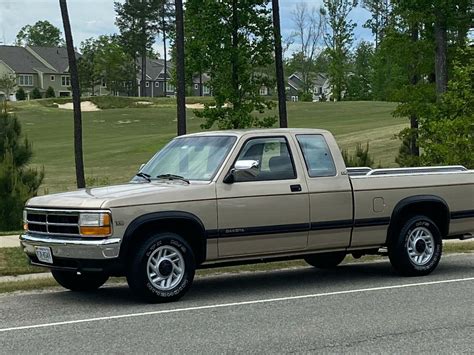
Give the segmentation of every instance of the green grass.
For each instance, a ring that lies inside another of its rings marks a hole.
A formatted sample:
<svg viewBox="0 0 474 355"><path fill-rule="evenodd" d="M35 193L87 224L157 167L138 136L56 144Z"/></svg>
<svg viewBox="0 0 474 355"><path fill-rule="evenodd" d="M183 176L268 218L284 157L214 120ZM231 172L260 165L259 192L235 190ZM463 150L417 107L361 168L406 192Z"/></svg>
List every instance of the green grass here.
<svg viewBox="0 0 474 355"><path fill-rule="evenodd" d="M45 269L29 265L27 256L24 253L20 247L15 247L11 248L0 248L0 276L10 276L26 274L34 273L45 272Z"/></svg>
<svg viewBox="0 0 474 355"><path fill-rule="evenodd" d="M176 134L176 108L174 99L100 98L90 98L101 102L102 107L115 107L123 101L124 108L108 109L96 112L83 112L83 125L85 172L90 181L115 184L128 181L140 165L146 161ZM391 113L395 107L394 103L374 102L302 103L288 103L289 127L326 128L335 134L341 148L354 148L357 142L370 141L371 152L376 162L386 166L396 166L394 161L400 143L392 137L407 124L402 120L391 117ZM73 137L73 115L72 111L49 107L53 102L63 102L69 99L46 99L35 101L15 103L13 109L23 125L23 129L33 145L34 157L32 162L34 167L40 168L44 166L46 176L40 194L71 190L75 188ZM200 131L201 119L196 118L192 110L187 110L188 133ZM138 101L151 101L153 104L141 109L127 107L134 104ZM210 98L189 98L187 103L210 102ZM276 108L271 114L277 115Z"/></svg>

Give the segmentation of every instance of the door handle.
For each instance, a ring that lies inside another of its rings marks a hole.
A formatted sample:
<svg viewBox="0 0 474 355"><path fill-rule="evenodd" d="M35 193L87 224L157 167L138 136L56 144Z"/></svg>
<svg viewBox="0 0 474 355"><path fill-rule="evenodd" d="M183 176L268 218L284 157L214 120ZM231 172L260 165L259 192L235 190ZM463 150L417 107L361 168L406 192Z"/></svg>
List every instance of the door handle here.
<svg viewBox="0 0 474 355"><path fill-rule="evenodd" d="M301 192L302 190L302 188L300 184L296 184L294 185L290 185L290 188L291 192Z"/></svg>

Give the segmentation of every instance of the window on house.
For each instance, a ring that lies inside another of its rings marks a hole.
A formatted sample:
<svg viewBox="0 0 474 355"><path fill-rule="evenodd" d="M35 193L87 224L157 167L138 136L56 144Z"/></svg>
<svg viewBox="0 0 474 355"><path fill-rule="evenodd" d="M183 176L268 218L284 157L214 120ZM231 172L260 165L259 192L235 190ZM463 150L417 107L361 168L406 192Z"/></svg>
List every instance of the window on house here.
<svg viewBox="0 0 474 355"><path fill-rule="evenodd" d="M33 75L19 75L18 78L18 84L21 86L33 86Z"/></svg>
<svg viewBox="0 0 474 355"><path fill-rule="evenodd" d="M55 76L53 75L50 76L50 81L55 81Z"/></svg>
<svg viewBox="0 0 474 355"><path fill-rule="evenodd" d="M167 81L166 87L166 91L169 92L173 92L174 94L175 90L175 86L171 84L168 82Z"/></svg>
<svg viewBox="0 0 474 355"><path fill-rule="evenodd" d="M67 87L71 85L70 82L70 77L68 76L62 76L61 78L61 82L62 86L66 86Z"/></svg>
<svg viewBox="0 0 474 355"><path fill-rule="evenodd" d="M107 85L106 81L104 80L106 79L102 79L101 82L101 86L105 88Z"/></svg>
<svg viewBox="0 0 474 355"><path fill-rule="evenodd" d="M195 84L194 86L195 90L198 90L199 88L199 84Z"/></svg>
<svg viewBox="0 0 474 355"><path fill-rule="evenodd" d="M158 81L155 82L155 87L158 88L160 87L158 86L160 86Z"/></svg>
<svg viewBox="0 0 474 355"><path fill-rule="evenodd" d="M150 83L147 81L145 84L145 85L147 88L150 87Z"/></svg>
<svg viewBox="0 0 474 355"><path fill-rule="evenodd" d="M268 94L268 90L267 87L261 87L260 90L260 95L262 96L266 96Z"/></svg>
<svg viewBox="0 0 474 355"><path fill-rule="evenodd" d="M203 94L210 94L210 88L207 86L203 86Z"/></svg>

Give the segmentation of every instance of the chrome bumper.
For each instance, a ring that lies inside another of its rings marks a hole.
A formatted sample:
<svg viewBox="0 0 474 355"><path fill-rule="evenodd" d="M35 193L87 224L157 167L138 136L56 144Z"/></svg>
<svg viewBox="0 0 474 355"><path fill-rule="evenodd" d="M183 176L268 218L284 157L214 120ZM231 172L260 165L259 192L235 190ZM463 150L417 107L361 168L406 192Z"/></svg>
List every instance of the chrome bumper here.
<svg viewBox="0 0 474 355"><path fill-rule="evenodd" d="M27 234L22 234L20 237L20 243L23 248L25 253L32 256L36 254L35 247L50 247L53 255L53 257L73 259L106 260L119 257L121 238L111 238L96 240L90 240L66 238Z"/></svg>

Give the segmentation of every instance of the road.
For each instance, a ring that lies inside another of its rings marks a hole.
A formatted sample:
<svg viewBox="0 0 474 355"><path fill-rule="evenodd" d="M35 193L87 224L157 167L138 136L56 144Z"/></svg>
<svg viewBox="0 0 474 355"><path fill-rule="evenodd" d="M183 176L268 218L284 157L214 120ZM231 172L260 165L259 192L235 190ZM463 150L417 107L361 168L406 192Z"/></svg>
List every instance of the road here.
<svg viewBox="0 0 474 355"><path fill-rule="evenodd" d="M141 304L134 300L125 285L111 285L89 294L78 294L66 291L33 292L0 296L0 353L204 353L339 353L343 352L410 353L472 353L474 349L474 254L444 256L437 270L430 276L418 278L402 278L393 273L388 262L379 262L345 265L333 271L322 271L310 268L232 275L224 275L198 278L186 297L177 303L156 305Z"/></svg>

